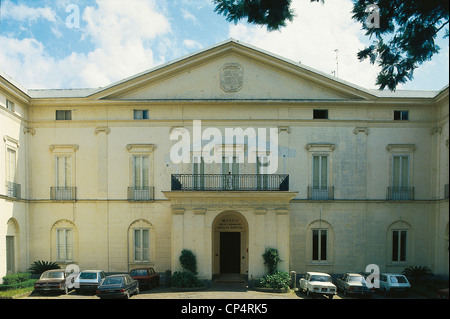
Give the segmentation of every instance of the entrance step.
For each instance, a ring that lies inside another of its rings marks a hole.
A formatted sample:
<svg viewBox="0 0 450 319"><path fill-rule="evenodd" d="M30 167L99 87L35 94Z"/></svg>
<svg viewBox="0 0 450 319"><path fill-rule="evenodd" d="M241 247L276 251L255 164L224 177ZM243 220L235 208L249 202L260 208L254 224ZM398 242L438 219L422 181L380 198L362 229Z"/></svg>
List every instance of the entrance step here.
<svg viewBox="0 0 450 319"><path fill-rule="evenodd" d="M222 274L213 279L213 283L220 284L246 284L247 282L247 276L238 274Z"/></svg>

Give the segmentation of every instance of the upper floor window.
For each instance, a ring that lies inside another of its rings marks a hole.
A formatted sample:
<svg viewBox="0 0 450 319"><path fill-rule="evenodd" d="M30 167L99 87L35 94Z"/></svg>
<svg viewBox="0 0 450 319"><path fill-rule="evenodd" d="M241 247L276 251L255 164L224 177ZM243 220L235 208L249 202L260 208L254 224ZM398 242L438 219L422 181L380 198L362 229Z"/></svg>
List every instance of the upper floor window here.
<svg viewBox="0 0 450 319"><path fill-rule="evenodd" d="M7 99L6 102L6 108L13 112L15 111L15 106L14 102L11 101Z"/></svg>
<svg viewBox="0 0 450 319"><path fill-rule="evenodd" d="M72 111L70 110L56 110L56 120L72 120Z"/></svg>
<svg viewBox="0 0 450 319"><path fill-rule="evenodd" d="M328 119L328 110L326 109L317 109L313 110L313 119Z"/></svg>
<svg viewBox="0 0 450 319"><path fill-rule="evenodd" d="M402 111L398 110L396 111L394 111L394 120L409 120L409 111L405 110Z"/></svg>
<svg viewBox="0 0 450 319"><path fill-rule="evenodd" d="M134 110L134 119L149 119L149 114L148 110Z"/></svg>

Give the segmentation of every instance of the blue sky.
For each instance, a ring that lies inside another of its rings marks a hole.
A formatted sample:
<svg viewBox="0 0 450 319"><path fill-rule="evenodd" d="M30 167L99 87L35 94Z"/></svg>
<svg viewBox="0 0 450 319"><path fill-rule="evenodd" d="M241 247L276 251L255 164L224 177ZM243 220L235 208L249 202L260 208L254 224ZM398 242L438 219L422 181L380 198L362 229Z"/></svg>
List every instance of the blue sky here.
<svg viewBox="0 0 450 319"><path fill-rule="evenodd" d="M338 71L338 76L342 79L370 89L375 88L375 79L378 68L366 62L359 62L355 54L369 43L359 24L351 19L352 0L329 0L324 3L311 3L307 0L292 0L296 18L280 31L269 32L263 27L253 26L243 22L236 25L226 21L224 17L216 14L212 0L68 0L2 0L0 20L0 69L27 88L72 88L105 86L156 66L232 38L239 40L329 74ZM397 89L428 90L439 90L448 84L449 68L449 56L448 39L439 38L438 42L441 47L441 53L415 71L414 79ZM79 26L69 27L79 16ZM80 10L77 16L73 8Z"/></svg>

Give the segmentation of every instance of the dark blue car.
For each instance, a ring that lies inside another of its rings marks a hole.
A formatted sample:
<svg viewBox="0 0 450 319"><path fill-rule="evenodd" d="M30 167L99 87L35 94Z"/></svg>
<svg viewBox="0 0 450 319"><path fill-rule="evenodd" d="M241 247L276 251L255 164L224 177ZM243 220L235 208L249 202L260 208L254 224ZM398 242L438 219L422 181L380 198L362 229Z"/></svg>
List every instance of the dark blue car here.
<svg viewBox="0 0 450 319"><path fill-rule="evenodd" d="M139 282L130 277L130 275L126 274L120 274L108 276L102 281L98 287L96 292L96 296L100 298L123 298L127 299L131 297L130 296L139 294Z"/></svg>

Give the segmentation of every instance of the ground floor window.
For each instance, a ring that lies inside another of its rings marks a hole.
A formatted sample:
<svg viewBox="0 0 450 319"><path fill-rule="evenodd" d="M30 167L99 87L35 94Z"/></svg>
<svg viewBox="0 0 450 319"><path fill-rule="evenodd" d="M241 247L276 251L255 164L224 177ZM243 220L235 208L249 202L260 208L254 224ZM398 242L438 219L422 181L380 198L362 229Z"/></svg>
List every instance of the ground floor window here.
<svg viewBox="0 0 450 319"><path fill-rule="evenodd" d="M60 261L65 261L63 262L72 261L73 259L73 233L72 229L56 229L57 252L57 260Z"/></svg>
<svg viewBox="0 0 450 319"><path fill-rule="evenodd" d="M407 235L407 231L405 230L393 230L392 235L392 261L395 262L402 262L406 261L406 253Z"/></svg>
<svg viewBox="0 0 450 319"><path fill-rule="evenodd" d="M142 262L146 262L150 261L150 240L149 229L135 229L134 232L134 261Z"/></svg>
<svg viewBox="0 0 450 319"><path fill-rule="evenodd" d="M312 232L312 257L313 261L326 261L327 259L327 241L328 233L327 229L313 229Z"/></svg>

